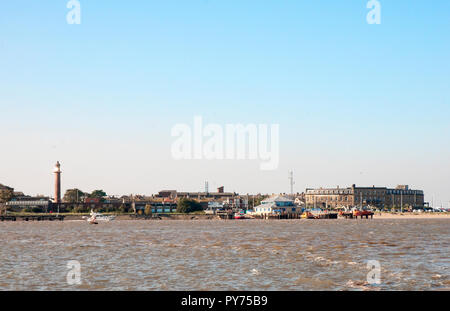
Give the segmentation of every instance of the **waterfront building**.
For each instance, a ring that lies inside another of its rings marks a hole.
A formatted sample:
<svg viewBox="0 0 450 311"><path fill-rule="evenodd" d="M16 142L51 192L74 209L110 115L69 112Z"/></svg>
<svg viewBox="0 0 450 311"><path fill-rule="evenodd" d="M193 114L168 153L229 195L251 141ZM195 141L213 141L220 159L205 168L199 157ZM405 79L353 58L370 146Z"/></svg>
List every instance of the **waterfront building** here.
<svg viewBox="0 0 450 311"><path fill-rule="evenodd" d="M225 209L223 202L214 201L210 201L209 200L207 209L205 211L206 214L216 214L217 210Z"/></svg>
<svg viewBox="0 0 450 311"><path fill-rule="evenodd" d="M242 209L247 210L248 208L248 201L247 197L241 196L236 196L236 197L229 198L231 197L223 198L222 199L218 201L221 202L225 208L232 209Z"/></svg>
<svg viewBox="0 0 450 311"><path fill-rule="evenodd" d="M408 185L400 185L393 189L385 187L357 187L353 184L352 187L344 188L328 188L306 189L305 199L307 207L336 208L350 208L356 206L374 206L378 208L400 208L404 207L417 208L423 208L424 204L424 194L422 190L410 190Z"/></svg>
<svg viewBox="0 0 450 311"><path fill-rule="evenodd" d="M177 204L176 201L167 198L162 200L158 199L143 200L139 201L135 201L132 203L132 207L134 204L134 209L138 212L140 209L143 213L144 212L147 205L150 205L153 214L154 213L172 213L176 212L177 208Z"/></svg>
<svg viewBox="0 0 450 311"><path fill-rule="evenodd" d="M420 208L424 208L425 204L424 199L424 192L421 190L411 190L408 185L400 185L393 189L387 189L386 192L385 205L388 207L394 206L395 207L405 207Z"/></svg>
<svg viewBox="0 0 450 311"><path fill-rule="evenodd" d="M29 210L36 209L41 212L46 212L50 210L52 206L52 203L49 197L38 197L24 196L19 197L13 197L10 201L6 203L7 206L16 211L21 211L24 209Z"/></svg>
<svg viewBox="0 0 450 311"><path fill-rule="evenodd" d="M276 195L262 201L261 200L261 204L255 207L253 213L261 215L262 214L268 214L295 213L300 211L295 205L293 200L285 196Z"/></svg>

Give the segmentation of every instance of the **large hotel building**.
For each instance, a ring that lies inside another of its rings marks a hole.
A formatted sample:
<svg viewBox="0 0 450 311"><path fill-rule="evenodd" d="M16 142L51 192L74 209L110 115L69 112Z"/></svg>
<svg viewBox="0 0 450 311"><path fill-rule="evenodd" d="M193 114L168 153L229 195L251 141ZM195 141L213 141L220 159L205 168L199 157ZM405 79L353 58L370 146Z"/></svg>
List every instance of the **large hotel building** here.
<svg viewBox="0 0 450 311"><path fill-rule="evenodd" d="M306 189L305 198L307 207L323 207L328 208L349 207L365 205L370 205L382 208L399 208L403 207L420 208L424 208L424 194L422 190L410 190L408 185L400 185L393 189L385 187L357 187L354 184L352 187L344 188L330 188Z"/></svg>

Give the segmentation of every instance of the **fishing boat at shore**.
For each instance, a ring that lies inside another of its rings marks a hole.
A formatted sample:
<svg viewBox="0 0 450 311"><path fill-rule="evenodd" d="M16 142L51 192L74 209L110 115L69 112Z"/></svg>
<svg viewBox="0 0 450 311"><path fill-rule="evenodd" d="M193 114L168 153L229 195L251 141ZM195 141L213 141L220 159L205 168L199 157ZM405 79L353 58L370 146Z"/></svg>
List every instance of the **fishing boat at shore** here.
<svg viewBox="0 0 450 311"><path fill-rule="evenodd" d="M241 210L241 211L234 213L233 218L234 219L240 220L245 219L250 219L250 217L246 214L245 213L245 212Z"/></svg>
<svg viewBox="0 0 450 311"><path fill-rule="evenodd" d="M353 210L353 215L355 218L359 217L363 218L364 217L368 218L369 216L373 216L374 214L375 213L369 210L355 210L354 212Z"/></svg>
<svg viewBox="0 0 450 311"><path fill-rule="evenodd" d="M373 218L374 214L374 212L370 209L366 207L355 207L350 210L341 210L339 213L339 217L348 218L353 218L357 219L358 217L363 218Z"/></svg>
<svg viewBox="0 0 450 311"><path fill-rule="evenodd" d="M313 209L311 210L307 210L299 217L302 219L337 219L338 217L338 213L332 212L326 211L328 210L317 209Z"/></svg>
<svg viewBox="0 0 450 311"><path fill-rule="evenodd" d="M310 212L309 211L305 211L300 217L302 219L314 219L314 215Z"/></svg>

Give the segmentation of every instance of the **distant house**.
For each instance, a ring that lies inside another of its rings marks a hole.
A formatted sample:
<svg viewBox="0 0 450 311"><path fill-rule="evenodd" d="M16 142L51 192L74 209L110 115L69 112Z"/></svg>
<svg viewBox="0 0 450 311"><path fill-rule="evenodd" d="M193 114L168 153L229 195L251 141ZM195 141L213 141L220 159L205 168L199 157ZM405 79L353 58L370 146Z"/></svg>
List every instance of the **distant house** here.
<svg viewBox="0 0 450 311"><path fill-rule="evenodd" d="M177 204L175 202L171 201L159 201L153 200L151 201L145 201L133 202L136 211L140 210L145 211L146 206L149 205L151 206L152 213L172 213L176 212L177 208Z"/></svg>
<svg viewBox="0 0 450 311"><path fill-rule="evenodd" d="M295 205L293 200L287 197L279 195L276 195L262 201L261 205L254 207L254 214L275 214L290 213L294 213L298 212L298 208Z"/></svg>
<svg viewBox="0 0 450 311"><path fill-rule="evenodd" d="M205 211L206 214L214 214L219 210L224 208L224 204L223 202L213 201L209 201L208 203L207 201L208 206Z"/></svg>
<svg viewBox="0 0 450 311"><path fill-rule="evenodd" d="M215 199L213 200L228 198L233 198L239 195L233 192L224 192L224 187L220 187L217 192L180 192L176 190L163 190L156 194L156 198L169 198L174 199L187 198L200 200L205 199Z"/></svg>
<svg viewBox="0 0 450 311"><path fill-rule="evenodd" d="M222 199L222 204L223 202L224 207L232 208L232 209L236 208L237 209L248 209L248 199L245 197L237 196L233 198L226 198Z"/></svg>

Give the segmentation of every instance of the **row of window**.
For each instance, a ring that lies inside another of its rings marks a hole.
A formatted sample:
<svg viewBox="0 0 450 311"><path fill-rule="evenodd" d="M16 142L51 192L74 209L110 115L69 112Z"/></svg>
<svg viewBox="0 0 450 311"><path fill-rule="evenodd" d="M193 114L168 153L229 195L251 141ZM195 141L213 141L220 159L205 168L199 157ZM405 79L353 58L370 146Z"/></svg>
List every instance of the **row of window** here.
<svg viewBox="0 0 450 311"><path fill-rule="evenodd" d="M347 196L337 196L331 197L315 196L306 197L308 202L312 202L315 200L316 202L323 201L352 201L353 197ZM385 199L384 197L372 196L363 196L362 198L363 202L365 200L371 200L384 201ZM356 202L360 200L360 196L354 196ZM395 197L395 200L400 200L400 197ZM392 198L388 197L386 198L390 199Z"/></svg>
<svg viewBox="0 0 450 311"><path fill-rule="evenodd" d="M13 206L49 206L49 202L47 201L10 201L6 203L6 205Z"/></svg>
<svg viewBox="0 0 450 311"><path fill-rule="evenodd" d="M423 191L419 190L387 190L387 192L386 193L390 195L395 194L401 195L399 194L408 195L406 194L412 195L416 194L417 195L423 195Z"/></svg>
<svg viewBox="0 0 450 311"><path fill-rule="evenodd" d="M266 207L258 207L254 209L256 210L254 211L259 212L272 212L272 208L270 207L264 208ZM286 212L286 208L280 208L279 210L283 211L281 212ZM296 208L294 207L288 210L292 210L292 212L295 212L296 210Z"/></svg>
<svg viewBox="0 0 450 311"><path fill-rule="evenodd" d="M337 197L338 196L334 197L308 197L307 200L308 201L312 202L314 201L314 198L316 198L315 200L318 201L351 201L352 199L352 197L347 196L341 197Z"/></svg>
<svg viewBox="0 0 450 311"><path fill-rule="evenodd" d="M160 208L154 209L156 208L152 208L152 213L168 213L175 212L176 210L176 208L171 209L169 208L163 208L165 209ZM136 208L139 210L144 210L141 208Z"/></svg>
<svg viewBox="0 0 450 311"><path fill-rule="evenodd" d="M363 195L367 195L388 194L419 194L419 195L423 194L423 191L419 190L403 190L389 189L385 191L383 190L359 191L358 191L354 194L359 196L362 192ZM353 194L353 190L308 190L306 194L320 195L320 194L324 195L337 194L343 195L344 194Z"/></svg>
<svg viewBox="0 0 450 311"><path fill-rule="evenodd" d="M352 190L309 190L308 189L307 194L323 194L327 195L334 194L351 194L353 193Z"/></svg>

